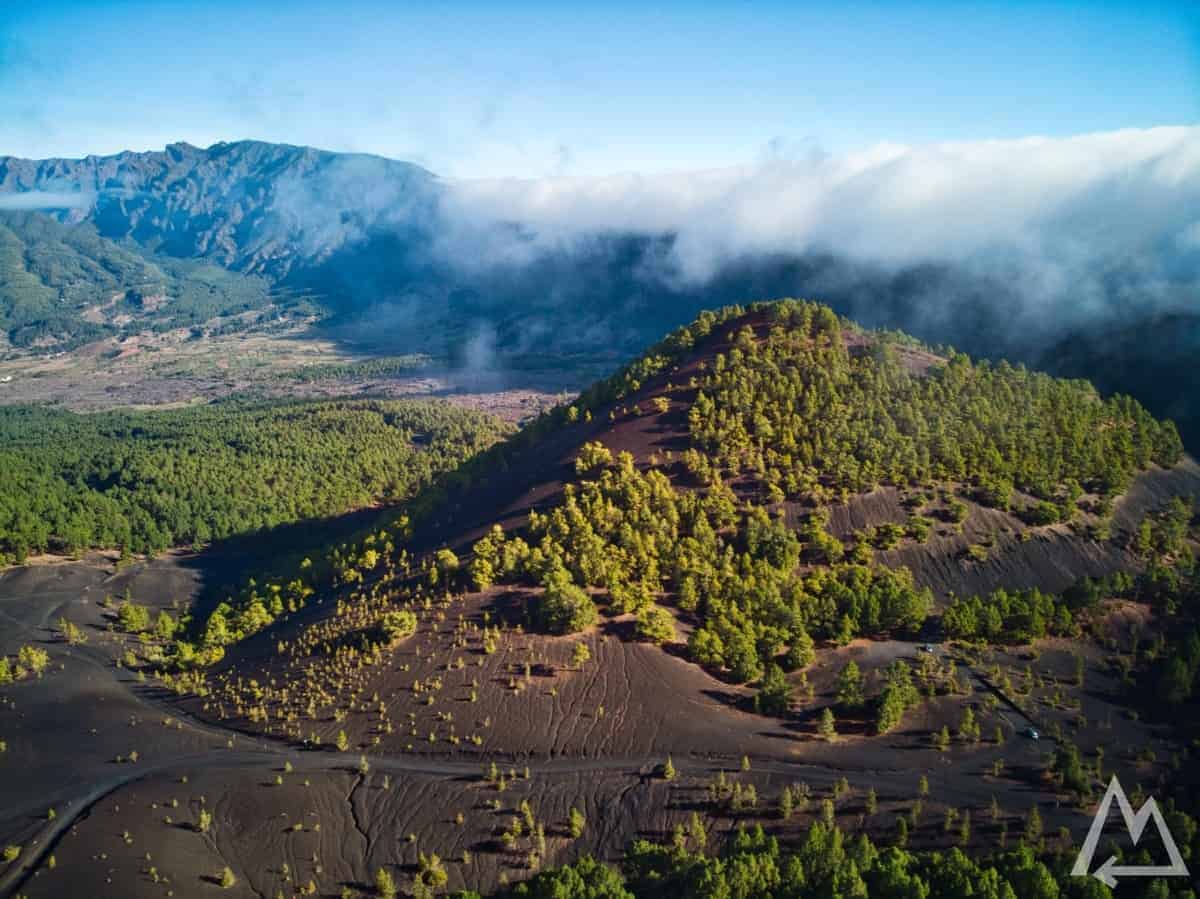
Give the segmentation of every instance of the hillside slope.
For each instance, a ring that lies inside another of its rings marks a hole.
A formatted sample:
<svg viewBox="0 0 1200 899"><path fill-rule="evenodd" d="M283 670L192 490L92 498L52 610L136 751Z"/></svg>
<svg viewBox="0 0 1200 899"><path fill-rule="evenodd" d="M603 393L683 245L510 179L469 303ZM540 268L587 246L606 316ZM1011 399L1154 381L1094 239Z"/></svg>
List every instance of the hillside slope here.
<svg viewBox="0 0 1200 899"><path fill-rule="evenodd" d="M1084 382L1065 382L1006 366L978 366L961 356L945 360L912 342L862 331L811 304L784 303L703 316L621 373L464 468L414 529L335 550L331 557L337 606L305 611L243 643L273 617L255 591L216 613L188 654L228 655L215 677L224 707L248 709L247 685L270 679L291 685L286 711L264 706L265 721L285 715L284 734L299 742L368 724L354 713L309 733L300 710L333 702L338 694L398 695L393 655L375 629L396 610L413 609L431 628L405 669L435 677L444 654L488 636L491 620L563 634L592 628L598 603L607 616L602 632L666 643L711 674L686 673L696 697L718 688L711 673L732 684L753 682L813 640L841 646L856 636L912 636L954 596L1032 590L1050 604L1042 614L1064 615L1051 596L1081 579L1141 568L1130 538L1145 516L1176 495L1200 496L1200 468L1182 454L1177 434L1126 399L1103 400ZM492 751L601 752L602 740L557 730L544 744L529 733L512 734ZM552 641L536 649L538 664L559 669L571 644ZM412 745L406 729L374 744L392 752ZM635 728L612 744L631 752L645 733ZM1070 628L1057 619L1040 624L1042 635ZM505 662L482 682L504 683ZM332 598L316 580L306 590ZM298 598L299 581L283 589Z"/></svg>
<svg viewBox="0 0 1200 899"><path fill-rule="evenodd" d="M108 335L188 327L219 316L263 308L271 301L269 284L263 279L231 272L216 265L175 259L153 258L134 245L120 244L100 235L92 223L65 224L41 213L0 212L0 330L14 346L63 349Z"/></svg>
<svg viewBox="0 0 1200 899"><path fill-rule="evenodd" d="M104 574L21 570L0 578L6 620L0 649L20 702L0 703L0 729L20 778L0 819L0 837L19 850L0 887L34 896L105 894L146 897L225 884L233 895L389 893L390 882L418 896L460 887L492 892L589 853L639 876L638 865L687 864L767 838L812 855L792 879L816 874L826 838L874 883L898 846L942 878L942 851L957 847L981 860L1011 839L1064 859L1090 820L1089 798L1114 774L1186 809L1187 746L1157 719L1156 694L1170 696L1178 721L1194 720L1200 637L1184 640L1196 598L1200 468L1182 453L1176 432L1127 399L1102 399L1089 385L938 354L902 336L863 331L816 304L787 302L707 312L620 372L439 481L392 526L310 556L281 578L256 577L239 594L178 613L153 563ZM1031 849L1005 856L1012 896L1030 894ZM50 605L33 586L56 585Z"/></svg>

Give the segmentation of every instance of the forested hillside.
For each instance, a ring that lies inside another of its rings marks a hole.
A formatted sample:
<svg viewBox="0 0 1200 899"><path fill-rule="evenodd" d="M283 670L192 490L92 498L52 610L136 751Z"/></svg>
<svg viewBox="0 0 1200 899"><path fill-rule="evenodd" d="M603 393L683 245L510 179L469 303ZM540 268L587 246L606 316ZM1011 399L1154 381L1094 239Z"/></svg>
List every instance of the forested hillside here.
<svg viewBox="0 0 1200 899"><path fill-rule="evenodd" d="M182 410L80 414L37 407L0 407L0 558L10 562L50 548L74 553L89 547L122 547L135 552L154 552L174 545L199 543L297 520L333 515L366 505L401 501L505 434L506 425L487 415L438 403L394 401L228 403Z"/></svg>
<svg viewBox="0 0 1200 899"><path fill-rule="evenodd" d="M0 212L0 328L11 343L21 347L47 346L60 351L108 335L145 330L157 331L196 325L218 316L263 308L271 301L269 286L265 279L235 273L211 264L190 260L148 257L139 247L119 244L101 236L89 221L67 226L44 214Z"/></svg>
<svg viewBox="0 0 1200 899"><path fill-rule="evenodd" d="M537 597L524 610L531 625L553 633L572 633L592 627L599 614L637 616L638 632L657 642L674 641L676 618L687 621L689 658L739 683L780 677L780 668L803 667L815 640L845 644L856 636L913 635L933 610L933 596L904 568L880 564L880 553L961 532L969 507L1001 509L1024 542L1064 525L1081 540L1111 543L1114 502L1140 471L1179 462L1183 450L1173 425L1156 421L1128 397L1103 400L1084 382L1058 380L1017 367L973 362L959 353L943 359L901 335L864 332L818 304L785 301L704 314L620 372L469 464L461 482L470 485L450 503L472 514L481 507L471 494L530 466L552 478L543 449L557 435L578 435L571 481L505 526L495 525L473 547L468 567L449 550L426 560L431 584L484 591L496 584L522 585ZM906 518L839 538L828 530L831 507L884 486L898 490ZM215 649L255 632L253 627L207 626L200 642ZM338 548L330 559L340 581L361 578L354 549ZM1072 626L1052 601L1040 614L1040 633L1069 631ZM663 453L637 443L672 428ZM963 564L988 558L987 546L969 545ZM425 587L401 587L397 600L418 601ZM608 447L633 440L633 452Z"/></svg>
<svg viewBox="0 0 1200 899"><path fill-rule="evenodd" d="M651 456L643 466L629 453L614 454L601 443L585 443L576 462L577 483L565 486L561 505L546 512L531 511L527 534L513 538L498 529L475 546L475 585L517 581L546 588L535 616L554 630L578 631L594 620L593 599L579 588L598 588L610 613L636 612L649 633L672 619L656 604L667 601L696 620L688 645L691 657L743 681L757 680L786 652L792 660L804 657L813 637L846 642L854 636L917 631L931 610L931 596L915 587L908 570L872 565L875 550L929 539L938 517L955 526L966 514L965 500L1015 513L1030 529L1066 522L1106 540L1115 497L1148 465L1172 466L1183 452L1173 425L1157 422L1127 397L1104 401L1085 383L1054 379L1006 365L974 364L961 354L942 361L895 339L847 329L826 307L784 302L756 312L733 327L705 317L670 341L688 348L715 330L728 329L723 347L682 384L672 379L631 403L622 403L648 376L672 371L672 357L655 353L634 364L625 376L572 407L567 418L685 414L690 445L675 458ZM828 532L829 504L886 485L901 488L909 519L858 534L849 547ZM604 396L615 397L616 409L592 408Z"/></svg>

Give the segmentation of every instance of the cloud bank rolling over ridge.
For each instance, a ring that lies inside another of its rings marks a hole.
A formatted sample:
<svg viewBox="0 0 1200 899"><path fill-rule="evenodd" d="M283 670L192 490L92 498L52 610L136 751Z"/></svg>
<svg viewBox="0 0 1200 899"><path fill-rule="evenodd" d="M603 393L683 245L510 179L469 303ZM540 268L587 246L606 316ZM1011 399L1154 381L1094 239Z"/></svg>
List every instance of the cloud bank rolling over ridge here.
<svg viewBox="0 0 1200 899"><path fill-rule="evenodd" d="M750 166L690 173L531 180L501 179L451 182L440 208L446 221L437 244L445 256L464 265L524 265L546 252L569 252L600 235L630 233L671 236L670 249L652 275L686 288L701 285L725 267L754 256L826 254L891 270L922 264L951 264L983 276L1010 279L1026 313L1051 313L1068 320L1128 302L1165 309L1197 304L1194 289L1200 279L1200 127L1164 127L1058 138L952 143L914 147L882 145L841 157L814 153L796 158L772 158Z"/></svg>
<svg viewBox="0 0 1200 899"><path fill-rule="evenodd" d="M341 338L391 352L419 349L461 359L465 367L483 369L478 357L563 352L628 358L705 307L785 296L819 299L868 326L904 329L927 341L1096 381L1102 390L1134 393L1160 413L1191 421L1194 444L1200 447L1200 421L1189 385L1200 350L1200 127L1163 127L1051 138L876 146L847 155L771 153L754 164L692 172L527 179L452 180L389 158L250 141L73 160L0 159L0 208L44 208L64 222L92 222L106 238L132 240L159 254L205 258L236 270L315 291L331 314L324 325Z"/></svg>

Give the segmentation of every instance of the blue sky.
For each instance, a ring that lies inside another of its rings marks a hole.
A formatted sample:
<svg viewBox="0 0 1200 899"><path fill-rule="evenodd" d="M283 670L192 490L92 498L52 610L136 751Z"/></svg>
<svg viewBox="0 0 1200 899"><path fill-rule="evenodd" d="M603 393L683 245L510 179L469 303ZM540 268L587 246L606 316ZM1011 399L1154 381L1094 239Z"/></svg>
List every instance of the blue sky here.
<svg viewBox="0 0 1200 899"><path fill-rule="evenodd" d="M248 137L376 153L415 161L454 177L665 171L738 165L773 156L801 157L817 149L841 154L882 142L910 143L1060 135L1200 122L1200 3L770 3L610 3L606 4L462 3L431 12L428 4L159 0L154 3L95 0L76 2L0 0L0 154L43 157L157 148L177 139L200 145Z"/></svg>

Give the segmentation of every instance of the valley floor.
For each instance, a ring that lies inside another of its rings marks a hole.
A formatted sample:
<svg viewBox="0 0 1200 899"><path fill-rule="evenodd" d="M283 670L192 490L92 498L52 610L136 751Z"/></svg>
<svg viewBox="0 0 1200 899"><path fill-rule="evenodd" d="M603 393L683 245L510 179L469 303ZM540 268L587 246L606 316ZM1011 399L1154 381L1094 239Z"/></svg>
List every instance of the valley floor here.
<svg viewBox="0 0 1200 899"><path fill-rule="evenodd" d="M0 355L0 405L50 403L81 412L126 408L170 408L209 402L237 395L282 399L300 398L325 399L369 396L396 399L442 398L451 403L488 412L512 422L523 421L563 401L598 371L597 363L564 365L550 359L542 366L511 371L498 362L479 370L451 367L432 359L382 372L376 370L388 357L357 354L335 341L314 334L306 325L279 330L253 329L192 340L185 330L143 334L119 340L112 337L68 353L13 351Z"/></svg>

